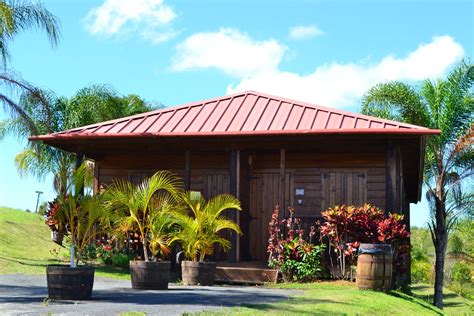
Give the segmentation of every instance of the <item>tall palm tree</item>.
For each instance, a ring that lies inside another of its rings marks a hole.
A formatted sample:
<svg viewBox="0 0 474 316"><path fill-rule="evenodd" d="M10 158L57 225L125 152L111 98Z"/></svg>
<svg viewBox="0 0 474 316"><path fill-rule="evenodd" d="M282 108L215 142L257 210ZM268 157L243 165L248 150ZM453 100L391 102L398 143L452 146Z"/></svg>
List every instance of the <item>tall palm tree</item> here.
<svg viewBox="0 0 474 316"><path fill-rule="evenodd" d="M59 25L59 20L40 3L28 1L17 1L12 0L8 1L0 1L0 53L4 67L5 67L10 57L9 49L8 46L15 36L24 31L34 29L39 29L45 31L51 44L54 46L58 44L60 36Z"/></svg>
<svg viewBox="0 0 474 316"><path fill-rule="evenodd" d="M178 212L173 213L179 228L174 235L174 239L181 243L185 257L193 261L198 261L203 262L206 256L213 254L215 245L221 246L224 251L228 251L231 246L230 241L221 236L220 232L228 229L240 234L242 233L238 224L227 218L223 214L224 210L231 209L241 210L240 201L233 196L226 194L219 195L208 201L206 201L200 192L192 191L184 193L181 198L184 203L184 207Z"/></svg>
<svg viewBox="0 0 474 316"><path fill-rule="evenodd" d="M75 95L70 98L59 97L54 92L38 88L26 81L14 75L5 73L0 75L0 82L6 89L20 93L19 101L16 102L5 96L0 95L0 103L4 104L5 108L10 110L9 118L0 122L0 139L6 135L13 135L23 138L36 135L52 133L81 126L131 115L152 110L154 108L136 95L121 96L111 87L104 85L92 85L78 90ZM44 145L40 142L29 142L25 148L15 157L16 166L20 174L31 174L41 178L50 173L57 174L60 170L74 165L74 156L63 151Z"/></svg>
<svg viewBox="0 0 474 316"><path fill-rule="evenodd" d="M435 247L435 266L434 305L443 309L443 285L446 250L449 233L457 219L463 214L472 210L474 203L472 188L465 184L464 180L473 175L474 153L473 143L474 137L473 123L474 103L474 96L472 88L474 83L474 66L463 62L453 69L444 80L424 80L417 88L401 82L392 82L379 84L369 90L363 98L362 110L365 114L387 118L441 130L441 134L428 139L425 159L424 182L430 207L431 215L429 226L433 243Z"/></svg>

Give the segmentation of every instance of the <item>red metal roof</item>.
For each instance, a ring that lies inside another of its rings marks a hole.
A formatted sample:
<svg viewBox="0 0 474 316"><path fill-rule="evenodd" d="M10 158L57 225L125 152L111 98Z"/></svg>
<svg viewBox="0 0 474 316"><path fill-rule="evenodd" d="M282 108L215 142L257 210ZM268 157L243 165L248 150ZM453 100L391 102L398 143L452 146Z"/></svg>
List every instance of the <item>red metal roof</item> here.
<svg viewBox="0 0 474 316"><path fill-rule="evenodd" d="M252 91L219 97L212 99L158 110L78 128L47 135L33 137L29 139L38 140L69 138L137 137L193 136L256 135L295 134L417 134L421 135L438 134L440 131L345 111L329 108Z"/></svg>

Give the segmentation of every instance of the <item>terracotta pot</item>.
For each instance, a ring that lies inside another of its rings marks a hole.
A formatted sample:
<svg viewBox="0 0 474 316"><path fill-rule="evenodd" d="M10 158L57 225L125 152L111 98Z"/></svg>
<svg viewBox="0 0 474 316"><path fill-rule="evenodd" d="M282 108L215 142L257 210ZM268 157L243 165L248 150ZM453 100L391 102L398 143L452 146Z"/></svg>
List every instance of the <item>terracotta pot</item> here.
<svg viewBox="0 0 474 316"><path fill-rule="evenodd" d="M182 277L184 285L198 285L209 286L214 284L216 266L216 262L202 262L186 261L182 261Z"/></svg>
<svg viewBox="0 0 474 316"><path fill-rule="evenodd" d="M47 265L47 277L48 295L50 299L63 300L88 300L91 298L94 280L94 276L95 268L88 266L81 266L73 268L67 265Z"/></svg>
<svg viewBox="0 0 474 316"><path fill-rule="evenodd" d="M170 274L170 269L171 265L169 261L163 262L150 262L140 261L134 260L136 261L130 261L130 269L132 288L140 290L163 290L168 289L168 286Z"/></svg>

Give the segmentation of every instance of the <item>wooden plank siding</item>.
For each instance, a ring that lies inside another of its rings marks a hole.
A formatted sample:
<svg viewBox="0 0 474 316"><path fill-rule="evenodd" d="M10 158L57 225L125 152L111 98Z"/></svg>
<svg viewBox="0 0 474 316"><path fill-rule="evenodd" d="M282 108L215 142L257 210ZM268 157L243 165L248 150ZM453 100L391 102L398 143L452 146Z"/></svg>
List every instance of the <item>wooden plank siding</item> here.
<svg viewBox="0 0 474 316"><path fill-rule="evenodd" d="M280 203L282 193L284 193L284 203L281 207L281 216L288 216L287 206L294 206L297 216L303 219L303 227L307 230L319 219L323 210L330 205L330 201L323 201L325 187L323 174L335 175L329 178L329 183L334 189L334 196L351 197L355 204L367 202L384 209L386 202L386 152L384 147L377 152L341 152L339 147L336 152L307 152L285 149L283 156L280 148L270 151L245 151L238 155L241 173L238 177L238 190L243 208L240 225L245 235L240 240L240 260L266 260L266 245L268 237L268 223L275 205ZM98 187L103 188L111 183L114 178L129 179L134 176L138 178L153 174L156 170L169 170L183 178L187 172L189 179L189 188L201 192L208 199L220 193L230 193L231 169L231 158L229 151L215 152L202 152L191 150L186 158L186 152L161 154L108 156L100 160L96 173ZM295 196L295 189L304 189L304 195ZM226 258L221 254L216 254L215 259L222 260ZM363 181L359 180L360 174L364 175ZM188 164L189 171L185 172Z"/></svg>

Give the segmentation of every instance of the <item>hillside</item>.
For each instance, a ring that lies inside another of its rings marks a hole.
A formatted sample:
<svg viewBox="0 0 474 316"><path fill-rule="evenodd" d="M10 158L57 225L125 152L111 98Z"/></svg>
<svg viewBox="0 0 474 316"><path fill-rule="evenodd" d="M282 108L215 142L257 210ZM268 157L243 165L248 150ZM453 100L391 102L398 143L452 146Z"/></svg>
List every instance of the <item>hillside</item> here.
<svg viewBox="0 0 474 316"><path fill-rule="evenodd" d="M45 268L47 264L58 263L57 257L51 252L59 251L60 247L54 244L50 238L50 231L44 223L43 218L37 214L29 213L13 209L0 207L0 273L27 273L34 274L45 273Z"/></svg>

